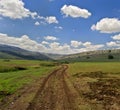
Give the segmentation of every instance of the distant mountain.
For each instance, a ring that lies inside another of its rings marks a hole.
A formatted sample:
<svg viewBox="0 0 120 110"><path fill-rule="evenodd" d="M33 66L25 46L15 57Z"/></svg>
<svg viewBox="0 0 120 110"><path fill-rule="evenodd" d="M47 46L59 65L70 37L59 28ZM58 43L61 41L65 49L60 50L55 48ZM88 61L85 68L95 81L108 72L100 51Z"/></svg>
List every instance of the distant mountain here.
<svg viewBox="0 0 120 110"><path fill-rule="evenodd" d="M0 59L19 59L34 60L58 60L62 62L68 62L83 61L102 61L100 62L105 61L120 61L120 49L108 50L102 50L92 51L79 53L75 54L65 55L56 54L46 53L42 53L30 51L22 49L17 47L5 45L1 45L0 43Z"/></svg>
<svg viewBox="0 0 120 110"><path fill-rule="evenodd" d="M66 56L67 55L60 54L56 54L48 53L44 53L44 55L45 55L52 59L57 60L62 58Z"/></svg>
<svg viewBox="0 0 120 110"><path fill-rule="evenodd" d="M47 56L43 54L38 52L34 52L22 49L17 47L5 45L1 45L0 43L0 59L21 59L36 60L48 60L52 59Z"/></svg>
<svg viewBox="0 0 120 110"><path fill-rule="evenodd" d="M100 62L105 61L120 61L120 49L114 49L112 50L102 50L92 51L80 53L67 55L61 58L60 60L63 61L73 62L78 61L102 61Z"/></svg>

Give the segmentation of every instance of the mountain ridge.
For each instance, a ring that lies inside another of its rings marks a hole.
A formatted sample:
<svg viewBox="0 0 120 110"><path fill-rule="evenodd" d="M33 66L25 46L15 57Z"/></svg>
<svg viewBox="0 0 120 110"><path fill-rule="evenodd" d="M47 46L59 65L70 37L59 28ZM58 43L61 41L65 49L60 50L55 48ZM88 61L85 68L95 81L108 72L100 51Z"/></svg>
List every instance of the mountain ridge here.
<svg viewBox="0 0 120 110"><path fill-rule="evenodd" d="M74 61L72 62L77 61L120 61L120 49L110 49L106 50L102 50L90 51L79 53L67 55L59 59L65 61L71 61L69 62Z"/></svg>
<svg viewBox="0 0 120 110"><path fill-rule="evenodd" d="M36 60L48 60L65 61L71 62L78 61L120 61L120 49L116 49L102 50L90 51L73 54L65 55L60 54L44 53L30 51L17 47L6 45L4 45L0 44L0 59L19 59ZM110 57L112 58L109 58Z"/></svg>
<svg viewBox="0 0 120 110"><path fill-rule="evenodd" d="M0 58L7 59L20 59L35 60L50 60L52 59L47 56L43 54L38 52L34 52L30 51L17 47L6 45L4 45L0 44Z"/></svg>

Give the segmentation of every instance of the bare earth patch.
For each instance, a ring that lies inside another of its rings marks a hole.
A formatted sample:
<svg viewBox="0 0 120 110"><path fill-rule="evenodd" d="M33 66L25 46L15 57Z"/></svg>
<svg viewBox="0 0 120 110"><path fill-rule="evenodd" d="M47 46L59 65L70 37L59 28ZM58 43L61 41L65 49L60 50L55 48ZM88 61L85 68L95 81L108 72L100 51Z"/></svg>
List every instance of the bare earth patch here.
<svg viewBox="0 0 120 110"><path fill-rule="evenodd" d="M95 110L120 110L120 78L116 76L118 74L110 73L94 72L88 72L86 73L78 73L73 75L74 79L74 86L78 91L81 95L81 98L82 96L84 100L82 101L86 101L90 107L90 109ZM82 110L84 110L83 108Z"/></svg>
<svg viewBox="0 0 120 110"><path fill-rule="evenodd" d="M77 101L79 97L76 91L74 91L74 90L70 85L68 79L68 77L66 73L66 69L69 67L66 66L62 66L61 68L55 71L48 76L44 81L42 85L38 91L38 92L31 103L30 104L27 109L28 110L79 110L79 107L77 103L76 105L76 101Z"/></svg>

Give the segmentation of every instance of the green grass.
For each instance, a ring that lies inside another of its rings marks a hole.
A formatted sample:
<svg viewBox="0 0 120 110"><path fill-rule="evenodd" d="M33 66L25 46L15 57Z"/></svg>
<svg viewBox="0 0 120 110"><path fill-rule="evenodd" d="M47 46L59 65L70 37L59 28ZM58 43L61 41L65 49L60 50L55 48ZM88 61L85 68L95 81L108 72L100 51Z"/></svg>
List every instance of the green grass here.
<svg viewBox="0 0 120 110"><path fill-rule="evenodd" d="M0 99L7 95L8 94L12 94L19 89L25 85L31 83L36 79L42 76L43 75L45 75L50 72L57 67L54 64L54 62L37 61L20 60L9 60L11 61L0 60ZM24 68L27 70L17 70L15 69L17 67Z"/></svg>
<svg viewBox="0 0 120 110"><path fill-rule="evenodd" d="M18 67L21 67L27 69L38 67L43 66L54 66L54 62L47 61L43 61L29 60L0 60L0 72L7 72L14 71L18 70Z"/></svg>
<svg viewBox="0 0 120 110"><path fill-rule="evenodd" d="M119 73L120 71L120 63L118 62L79 62L75 63L70 63L69 66L68 73L75 74L73 73L86 72L92 72L99 71L106 72Z"/></svg>

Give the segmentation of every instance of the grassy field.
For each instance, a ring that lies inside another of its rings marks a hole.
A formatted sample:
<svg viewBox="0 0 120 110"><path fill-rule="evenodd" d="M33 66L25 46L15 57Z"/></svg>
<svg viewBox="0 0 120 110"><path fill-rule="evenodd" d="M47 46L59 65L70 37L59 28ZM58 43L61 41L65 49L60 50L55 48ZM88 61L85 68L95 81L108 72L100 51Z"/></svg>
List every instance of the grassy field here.
<svg viewBox="0 0 120 110"><path fill-rule="evenodd" d="M8 95L12 94L25 85L28 84L32 83L34 80L48 73L54 69L55 69L55 66L53 62L39 61L17 60L0 60L0 99L1 99L7 95Z"/></svg>
<svg viewBox="0 0 120 110"><path fill-rule="evenodd" d="M72 85L75 92L76 91L79 96L80 105L81 110L119 110L120 106L119 104L120 102L120 63L118 62L77 62L75 63L71 63L67 64L69 68L68 67L67 74L70 76L69 79L68 83ZM25 98L23 96L22 100L26 100L27 103L34 98L35 93L34 92L35 88L36 88L36 92L39 87L39 81L41 81L40 77L41 78L47 75L56 68L59 68L55 65L58 63L46 61L23 60L22 60L0 60L0 97L1 103L6 96L11 96L15 94L16 98L17 96L17 92L18 94L22 87L23 92L25 89L23 90L24 87L30 87L29 89L31 88L31 84L33 88L35 84L36 86L31 93L30 94L30 90L27 94ZM37 87L35 80L36 80L38 84L38 88ZM20 91L21 96L24 95ZM9 102L11 102L10 99Z"/></svg>
<svg viewBox="0 0 120 110"><path fill-rule="evenodd" d="M70 63L69 66L68 73L75 74L73 73L84 72L93 72L97 71L108 72L116 73L120 73L120 62L78 62L76 63Z"/></svg>
<svg viewBox="0 0 120 110"><path fill-rule="evenodd" d="M80 106L81 110L119 110L120 106L119 103L120 105L120 63L118 62L81 62L77 63L74 63L68 64L69 68L68 69L68 73L70 74L72 83L73 83L74 87L80 95L82 102Z"/></svg>

